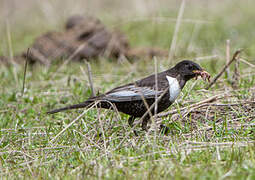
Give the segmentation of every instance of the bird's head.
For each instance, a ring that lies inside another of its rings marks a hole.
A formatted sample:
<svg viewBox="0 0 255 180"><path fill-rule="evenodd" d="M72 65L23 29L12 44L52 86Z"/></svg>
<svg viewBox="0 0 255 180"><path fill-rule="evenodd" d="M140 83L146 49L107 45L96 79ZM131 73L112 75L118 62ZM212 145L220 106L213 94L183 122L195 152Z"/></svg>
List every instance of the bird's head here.
<svg viewBox="0 0 255 180"><path fill-rule="evenodd" d="M205 80L211 81L210 80L210 74L202 69L198 64L189 60L184 60L180 62L174 67L177 72L187 81L193 78L200 76Z"/></svg>

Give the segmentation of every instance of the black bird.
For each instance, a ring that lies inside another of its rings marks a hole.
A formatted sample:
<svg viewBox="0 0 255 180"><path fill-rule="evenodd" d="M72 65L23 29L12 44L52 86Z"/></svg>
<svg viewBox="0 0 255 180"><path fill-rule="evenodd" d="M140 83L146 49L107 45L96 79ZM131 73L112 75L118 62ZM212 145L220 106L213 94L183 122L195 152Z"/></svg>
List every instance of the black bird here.
<svg viewBox="0 0 255 180"><path fill-rule="evenodd" d="M168 108L175 100L185 85L187 81L195 77L200 76L204 79L208 79L209 82L210 75L205 71L196 63L189 60L183 60L177 64L172 68L163 72L157 74L157 78L158 88L156 88L155 74L149 76L145 78L129 84L117 87L106 93L95 97L90 98L82 103L68 106L63 108L53 110L48 112L50 114L56 113L62 111L72 109L91 107L96 101L101 101L99 105L100 108L112 109L111 103L115 105L118 111L130 115L128 121L131 128L135 118L143 117L142 122L142 129L147 131L147 124L150 117L150 112L152 116L155 113L154 108L155 100L157 97L157 113L161 112Z"/></svg>

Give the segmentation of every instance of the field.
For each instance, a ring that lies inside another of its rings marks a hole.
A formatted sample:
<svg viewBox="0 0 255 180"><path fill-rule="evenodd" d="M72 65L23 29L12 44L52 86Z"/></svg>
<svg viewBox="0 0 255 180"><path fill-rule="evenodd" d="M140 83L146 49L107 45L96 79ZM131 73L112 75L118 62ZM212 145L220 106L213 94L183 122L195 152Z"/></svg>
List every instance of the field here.
<svg viewBox="0 0 255 180"><path fill-rule="evenodd" d="M4 179L34 178L43 179L186 179L255 179L255 25L254 0L212 1L193 0L182 4L182 1L136 1L122 2L114 0L99 1L76 1L76 4L66 0L60 1L40 1L25 0L27 5L0 0L1 23L0 28L0 55L10 57L27 49L38 35L50 30L60 30L69 15L79 13L83 14L88 13L99 18L110 29L118 29L127 35L132 47L152 46L169 50L169 57L161 57L126 60L119 60L102 57L90 60L93 83L96 92L103 93L111 89L154 73L156 68L160 72L169 68L182 59L191 59L198 63L211 74L212 79L218 74L226 63L226 52L230 53L230 60L237 49L243 49L238 60L229 67L230 74L224 73L210 89L204 89L209 84L199 79L188 82L177 101L164 112L153 118L150 131L145 133L138 125L133 129L139 130L137 137L127 123L128 116L117 112L99 109L82 109L63 112L52 115L45 114L48 110L84 101L92 95L86 65L83 61L74 62L55 61L49 68L40 64L28 65L24 82L24 71L25 63L8 66L0 64L0 177ZM161 123L170 128L170 132L166 135L159 132L157 127ZM25 87L23 92L23 82Z"/></svg>

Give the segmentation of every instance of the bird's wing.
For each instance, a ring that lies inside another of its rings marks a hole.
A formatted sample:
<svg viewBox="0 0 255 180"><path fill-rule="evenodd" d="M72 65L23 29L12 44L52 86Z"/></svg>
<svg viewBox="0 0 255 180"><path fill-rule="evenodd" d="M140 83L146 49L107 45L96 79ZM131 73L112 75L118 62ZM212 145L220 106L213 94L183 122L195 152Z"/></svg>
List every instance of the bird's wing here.
<svg viewBox="0 0 255 180"><path fill-rule="evenodd" d="M134 84L130 84L130 85L117 88L112 91L109 92L101 99L113 102L124 102L137 100L141 100L144 98L146 99L155 98L155 96L159 97L163 92L164 91L156 91L156 90L149 87L145 87L135 86Z"/></svg>

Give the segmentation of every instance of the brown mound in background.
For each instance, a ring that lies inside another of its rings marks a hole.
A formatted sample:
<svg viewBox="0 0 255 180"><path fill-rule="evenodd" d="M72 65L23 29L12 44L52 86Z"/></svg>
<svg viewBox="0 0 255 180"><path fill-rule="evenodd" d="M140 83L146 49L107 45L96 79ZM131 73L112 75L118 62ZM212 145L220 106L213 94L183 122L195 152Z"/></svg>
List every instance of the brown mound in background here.
<svg viewBox="0 0 255 180"><path fill-rule="evenodd" d="M151 58L154 56L167 56L167 51L157 48L140 48L136 49L130 47L129 42L126 36L122 33L118 31L112 31L106 28L104 24L102 24L100 20L94 17L88 16L84 16L76 15L70 17L67 21L65 25L65 30L62 32L55 32L53 31L43 34L37 38L35 40L29 51L28 57L27 57L30 63L34 63L39 62L45 65L49 66L53 60L56 60L69 58L72 60L78 60L96 58L100 56L104 56L108 58L118 58L123 55L128 59L148 57ZM13 61L20 62L22 58L25 59L28 53L24 52L20 57L15 57ZM5 62L10 60L5 57L0 57L0 62ZM16 58L20 60L16 60Z"/></svg>

